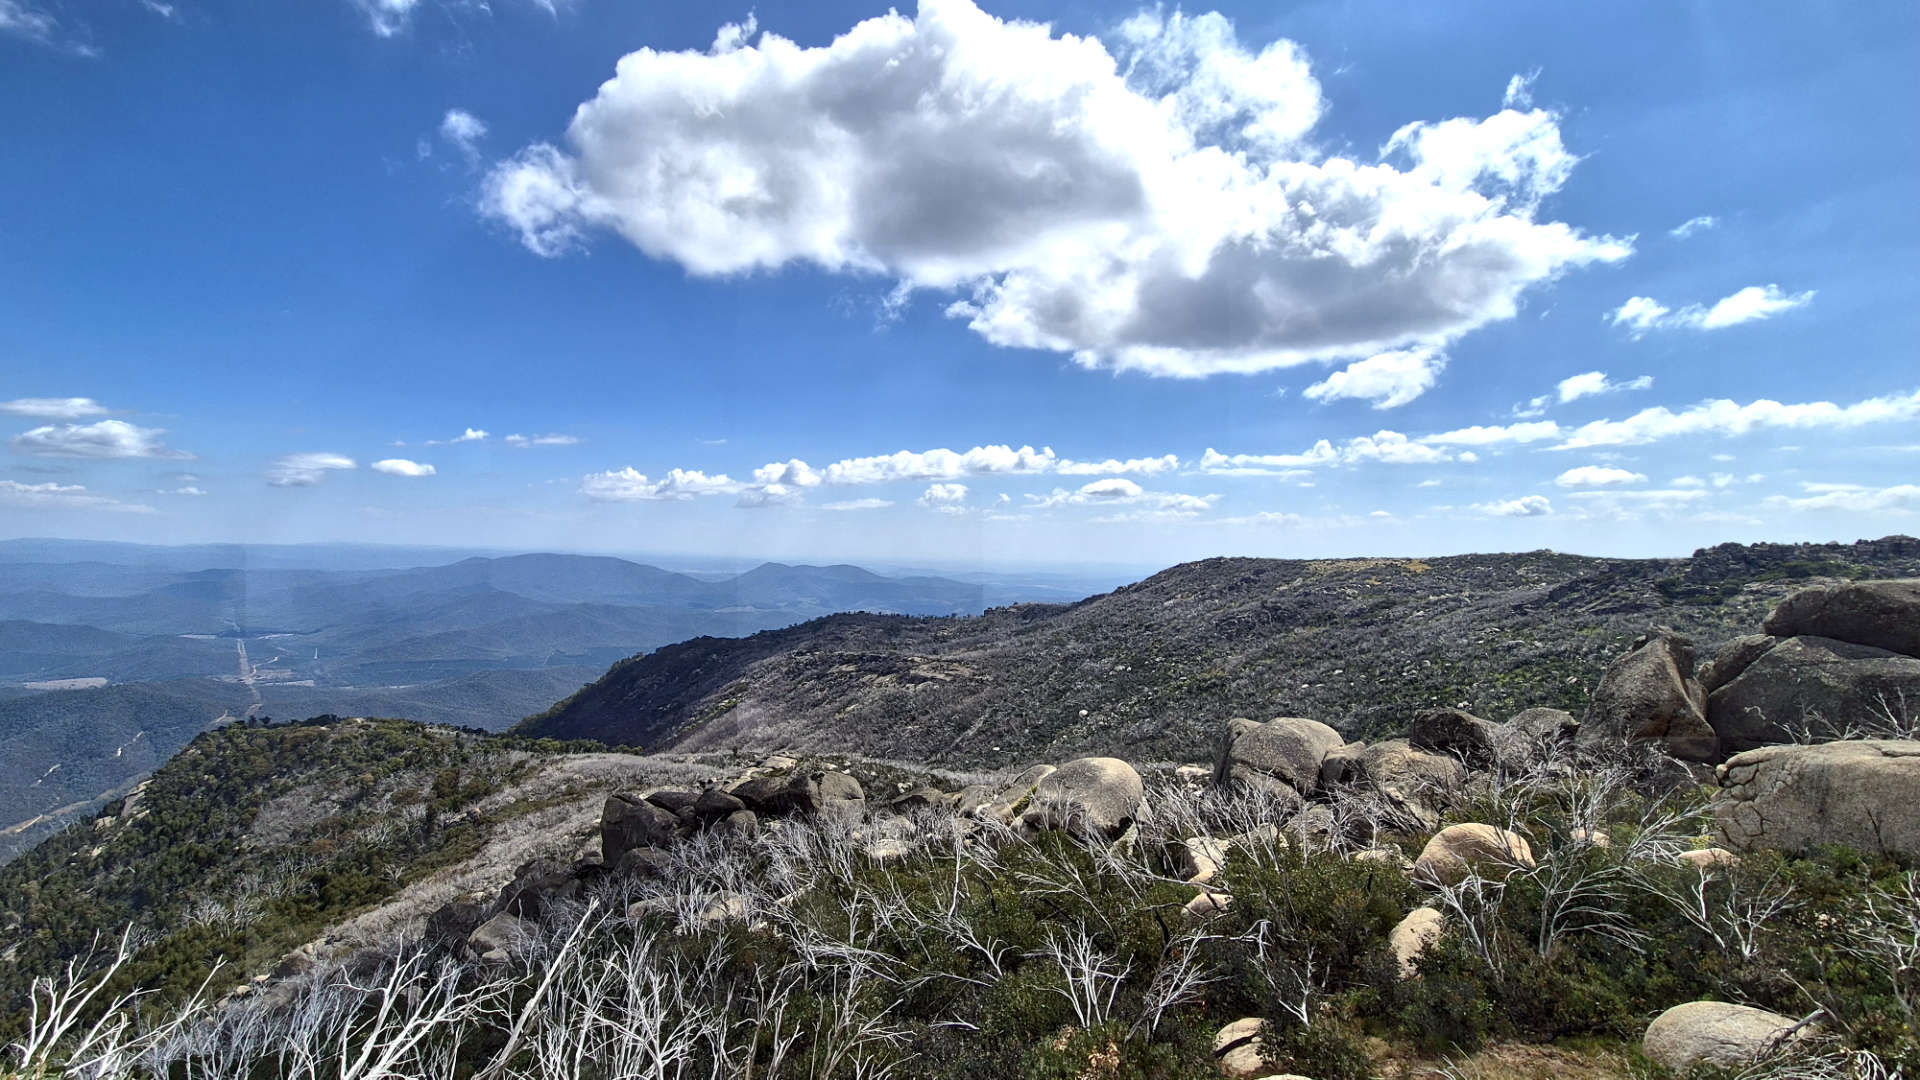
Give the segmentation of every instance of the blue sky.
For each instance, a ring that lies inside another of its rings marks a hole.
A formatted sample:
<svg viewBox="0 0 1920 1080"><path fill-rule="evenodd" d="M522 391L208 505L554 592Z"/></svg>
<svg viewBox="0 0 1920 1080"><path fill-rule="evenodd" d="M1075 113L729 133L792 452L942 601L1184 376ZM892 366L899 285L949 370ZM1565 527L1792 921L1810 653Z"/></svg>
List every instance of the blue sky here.
<svg viewBox="0 0 1920 1080"><path fill-rule="evenodd" d="M0 533L187 542L336 540L923 563L1163 563L1209 555L1421 554L1541 548L1612 554L1677 554L1721 540L1843 539L1913 531L1920 504L1920 215L1914 214L1920 13L1909 5L1514 5L1326 3L1182 9L1090 4L761 5L738 10L593 0L297 0L288 4L0 1Z"/></svg>

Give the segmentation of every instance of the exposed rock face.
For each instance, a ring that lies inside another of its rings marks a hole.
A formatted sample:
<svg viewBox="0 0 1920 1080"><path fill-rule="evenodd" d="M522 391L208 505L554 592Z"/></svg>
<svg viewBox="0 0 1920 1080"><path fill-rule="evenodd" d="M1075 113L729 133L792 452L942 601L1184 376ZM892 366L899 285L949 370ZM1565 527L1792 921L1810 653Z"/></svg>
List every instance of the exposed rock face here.
<svg viewBox="0 0 1920 1080"><path fill-rule="evenodd" d="M864 813L864 792L857 779L844 773L828 771L796 774L790 779L782 797L775 799L773 809L777 813L795 813L857 819Z"/></svg>
<svg viewBox="0 0 1920 1080"><path fill-rule="evenodd" d="M726 818L732 814L748 809L744 801L717 788L713 788L702 792L690 808L694 816L704 822L709 822Z"/></svg>
<svg viewBox="0 0 1920 1080"><path fill-rule="evenodd" d="M1241 719L1229 720L1227 741L1215 768L1215 783L1237 782L1256 787L1270 788L1276 783L1284 785L1299 795L1311 795L1319 789L1321 765L1327 756L1345 745L1345 739L1328 725L1304 718L1280 717L1263 724Z"/></svg>
<svg viewBox="0 0 1920 1080"><path fill-rule="evenodd" d="M759 823L758 815L749 810L742 809L733 812L718 820L713 827L722 832L737 838L745 838L753 836L758 831Z"/></svg>
<svg viewBox="0 0 1920 1080"><path fill-rule="evenodd" d="M628 850L646 847L665 847L674 839L679 820L674 814L644 799L629 794L616 794L608 797L603 806L601 825L602 862L610 866L618 864L622 855Z"/></svg>
<svg viewBox="0 0 1920 1080"><path fill-rule="evenodd" d="M1770 847L1795 853L1825 844L1845 844L1862 850L1920 858L1920 741L1862 740L1803 746L1770 746L1736 755L1718 769L1723 790L1715 804L1716 829L1725 846L1739 852Z"/></svg>
<svg viewBox="0 0 1920 1080"><path fill-rule="evenodd" d="M503 912L492 917L472 932L467 941L467 949L473 957L483 963L495 964L506 963L531 930L526 923L512 915Z"/></svg>
<svg viewBox="0 0 1920 1080"><path fill-rule="evenodd" d="M1215 877L1225 862L1231 842L1210 837L1193 837L1176 844L1168 845L1167 857L1172 869L1182 880L1196 884L1205 884Z"/></svg>
<svg viewBox="0 0 1920 1080"><path fill-rule="evenodd" d="M1447 806L1467 776L1466 767L1456 758L1414 749L1403 739L1391 739L1368 746L1360 761L1359 776L1384 796L1390 805L1406 815L1406 824L1428 829L1437 826L1440 811Z"/></svg>
<svg viewBox="0 0 1920 1080"><path fill-rule="evenodd" d="M1323 790L1339 784L1351 782L1360 778L1362 761L1368 748L1365 742L1351 742L1329 753L1322 761L1320 773L1320 786Z"/></svg>
<svg viewBox="0 0 1920 1080"><path fill-rule="evenodd" d="M895 813L904 815L934 809L953 809L957 797L926 785L921 785L903 793L889 802L887 808Z"/></svg>
<svg viewBox="0 0 1920 1080"><path fill-rule="evenodd" d="M1778 637L1815 636L1875 647L1920 659L1920 578L1860 582L1804 589L1789 596L1777 605L1765 621L1765 632Z"/></svg>
<svg viewBox="0 0 1920 1080"><path fill-rule="evenodd" d="M1186 903L1183 908L1184 917L1193 922L1200 922L1225 913L1231 907L1232 897L1228 894L1202 888L1200 892Z"/></svg>
<svg viewBox="0 0 1920 1080"><path fill-rule="evenodd" d="M1495 761L1498 726L1461 709L1445 708L1420 711L1414 718L1408 733L1408 742L1415 749L1456 757L1472 767L1485 768Z"/></svg>
<svg viewBox="0 0 1920 1080"><path fill-rule="evenodd" d="M1678 852L1677 858L1680 862L1693 866L1703 872L1731 868L1739 865L1740 859L1736 854L1723 848L1713 847Z"/></svg>
<svg viewBox="0 0 1920 1080"><path fill-rule="evenodd" d="M1629 653L1612 663L1597 687L1580 726L1578 741L1584 747L1602 750L1628 742L1658 740L1673 757L1693 761L1715 761L1719 758L1717 737L1706 719L1705 694L1694 677L1695 651L1690 641L1662 628L1640 639Z"/></svg>
<svg viewBox="0 0 1920 1080"><path fill-rule="evenodd" d="M468 901L452 901L435 910L428 918L423 937L428 943L445 948L452 948L464 941L488 918L488 912L485 905Z"/></svg>
<svg viewBox="0 0 1920 1080"><path fill-rule="evenodd" d="M1470 872L1498 873L1535 865L1530 846L1524 838L1510 831L1480 823L1467 823L1450 826L1437 833L1428 841L1415 863L1414 877L1427 884L1452 885L1466 878Z"/></svg>
<svg viewBox="0 0 1920 1080"><path fill-rule="evenodd" d="M1648 1058L1677 1073L1683 1073L1698 1064L1733 1069L1749 1064L1773 1048L1791 1032L1796 1022L1785 1016L1752 1007L1720 1002L1698 1001L1675 1006L1660 1015L1650 1024L1643 1038L1643 1050Z"/></svg>
<svg viewBox="0 0 1920 1080"><path fill-rule="evenodd" d="M1427 905L1414 909L1389 932L1388 942L1396 957L1399 974L1402 979L1414 977L1418 972L1417 961L1444 930L1443 914L1437 909Z"/></svg>
<svg viewBox="0 0 1920 1080"><path fill-rule="evenodd" d="M1546 760L1574 743L1580 727L1580 721L1569 712L1556 708L1534 707L1516 714L1495 730L1495 745L1498 758L1503 764L1520 767Z"/></svg>
<svg viewBox="0 0 1920 1080"><path fill-rule="evenodd" d="M553 900L571 898L578 895L581 885L571 866L551 858L533 859L517 869L514 879L502 891L494 906L495 910L524 919L539 919Z"/></svg>
<svg viewBox="0 0 1920 1080"><path fill-rule="evenodd" d="M1137 770L1119 758L1096 757L1071 760L1043 778L1033 790L1030 808L1020 817L1023 826L1030 829L1065 829L1084 835L1115 839L1128 829L1138 815L1144 798L1144 784Z"/></svg>
<svg viewBox="0 0 1920 1080"><path fill-rule="evenodd" d="M664 849L652 847L630 849L620 855L618 859L609 865L612 872L618 875L645 878L660 878L666 875L670 857Z"/></svg>
<svg viewBox="0 0 1920 1080"><path fill-rule="evenodd" d="M1791 740L1790 727L1804 727L1816 733L1841 731L1854 724L1874 722L1883 710L1920 710L1920 659L1873 646L1814 636L1784 638L1743 667L1739 674L1715 690L1709 699L1708 716L1725 751L1733 753Z"/></svg>
<svg viewBox="0 0 1920 1080"><path fill-rule="evenodd" d="M1763 634L1741 636L1722 645L1711 661L1700 670L1698 675L1703 691L1710 695L1736 678L1752 664L1778 643L1780 639Z"/></svg>

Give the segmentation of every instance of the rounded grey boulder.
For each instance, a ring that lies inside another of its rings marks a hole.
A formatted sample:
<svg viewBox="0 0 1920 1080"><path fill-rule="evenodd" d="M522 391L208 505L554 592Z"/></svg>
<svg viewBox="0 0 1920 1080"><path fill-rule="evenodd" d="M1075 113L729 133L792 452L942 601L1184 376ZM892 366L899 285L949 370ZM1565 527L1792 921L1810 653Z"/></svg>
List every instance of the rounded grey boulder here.
<svg viewBox="0 0 1920 1080"><path fill-rule="evenodd" d="M1495 730L1495 745L1498 759L1504 765L1519 767L1534 765L1552 759L1574 743L1580 726L1579 720L1566 710L1547 707L1535 707L1518 712Z"/></svg>
<svg viewBox="0 0 1920 1080"><path fill-rule="evenodd" d="M1679 1074L1699 1065L1730 1069L1746 1066L1779 1045L1794 1032L1795 1020L1761 1009L1723 1002L1697 1001L1679 1005L1665 1011L1650 1024L1643 1038L1643 1052L1653 1061Z"/></svg>
<svg viewBox="0 0 1920 1080"><path fill-rule="evenodd" d="M1237 718L1228 722L1227 739L1215 767L1215 784L1237 782L1257 787L1268 786L1277 781L1303 796L1312 794L1319 789L1322 765L1327 756L1345 746L1347 741L1329 725L1304 718L1280 717L1263 724Z"/></svg>
<svg viewBox="0 0 1920 1080"><path fill-rule="evenodd" d="M1033 790L1030 805L1021 818L1022 826L1031 830L1061 829L1106 839L1116 839L1134 823L1144 799L1144 784L1138 772L1126 761L1106 756L1071 760L1044 777Z"/></svg>
<svg viewBox="0 0 1920 1080"><path fill-rule="evenodd" d="M1744 635L1722 645L1709 663L1700 669L1698 675L1703 691L1710 695L1733 680L1778 643L1780 639L1767 635Z"/></svg>
<svg viewBox="0 0 1920 1080"><path fill-rule="evenodd" d="M1870 646L1920 658L1920 578L1857 582L1803 589L1783 599L1768 616L1764 628L1768 634L1780 637L1810 635Z"/></svg>
<svg viewBox="0 0 1920 1080"><path fill-rule="evenodd" d="M1425 829L1437 828L1440 812L1450 804L1467 777L1467 769L1458 758L1412 748L1406 739L1391 739L1369 745L1361 756L1358 772L1390 805L1406 816L1403 825Z"/></svg>

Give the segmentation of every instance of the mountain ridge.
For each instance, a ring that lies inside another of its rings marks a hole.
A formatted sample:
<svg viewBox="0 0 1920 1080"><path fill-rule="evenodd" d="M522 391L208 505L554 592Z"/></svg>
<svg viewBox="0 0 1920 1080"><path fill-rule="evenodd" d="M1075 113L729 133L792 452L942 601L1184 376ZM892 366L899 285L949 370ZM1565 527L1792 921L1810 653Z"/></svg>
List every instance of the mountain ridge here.
<svg viewBox="0 0 1920 1080"><path fill-rule="evenodd" d="M837 751L975 767L1093 752L1166 755L1206 737L1220 717L1278 712L1321 719L1353 739L1395 730L1417 709L1443 704L1501 716L1535 704L1577 708L1608 660L1653 622L1669 623L1706 644L1740 634L1791 587L1819 577L1899 577L1920 572L1920 540L1891 537L1851 544L1723 545L1680 559L1607 559L1543 552L1408 559L1290 560L1220 558L1177 565L1132 585L1066 605L1014 605L959 619L838 615L741 639L698 638L617 663L602 679L513 729L522 735L603 741L682 751Z"/></svg>

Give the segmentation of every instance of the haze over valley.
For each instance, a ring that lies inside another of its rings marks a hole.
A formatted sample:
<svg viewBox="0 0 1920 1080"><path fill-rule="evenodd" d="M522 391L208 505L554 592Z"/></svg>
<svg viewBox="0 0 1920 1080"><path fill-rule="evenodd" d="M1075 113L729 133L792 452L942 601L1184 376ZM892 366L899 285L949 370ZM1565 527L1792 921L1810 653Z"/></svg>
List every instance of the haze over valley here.
<svg viewBox="0 0 1920 1080"><path fill-rule="evenodd" d="M1008 602L1075 600L1110 580L1091 573L971 574L970 582L926 574L887 576L849 565L805 566L766 563L738 573L703 568L681 573L611 556L552 554L474 556L451 550L334 546L212 546L175 548L40 540L0 541L0 855L8 855L129 786L208 726L254 718L300 719L315 715L394 716L463 727L502 730L590 683L617 660L700 635L738 637L846 610L921 616L971 615Z"/></svg>

